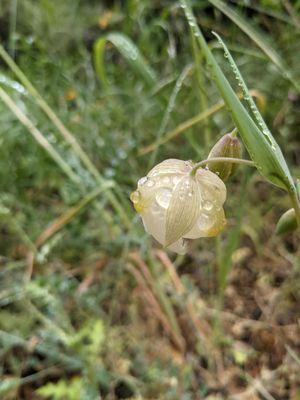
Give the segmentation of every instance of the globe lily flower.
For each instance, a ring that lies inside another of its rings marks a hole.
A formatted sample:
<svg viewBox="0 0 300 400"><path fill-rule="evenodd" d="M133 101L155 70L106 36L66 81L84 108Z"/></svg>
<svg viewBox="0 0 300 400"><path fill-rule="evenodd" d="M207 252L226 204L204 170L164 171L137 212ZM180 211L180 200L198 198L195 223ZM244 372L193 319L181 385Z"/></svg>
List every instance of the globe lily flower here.
<svg viewBox="0 0 300 400"><path fill-rule="evenodd" d="M226 197L226 187L222 180L215 174L207 169L200 168L194 169L195 164L190 161L185 161L174 159L168 159L155 166L147 175L139 180L137 190L132 193L130 197L136 210L140 214L146 231L165 247L179 254L185 254L192 239L215 236L224 228L226 221L223 207Z"/></svg>

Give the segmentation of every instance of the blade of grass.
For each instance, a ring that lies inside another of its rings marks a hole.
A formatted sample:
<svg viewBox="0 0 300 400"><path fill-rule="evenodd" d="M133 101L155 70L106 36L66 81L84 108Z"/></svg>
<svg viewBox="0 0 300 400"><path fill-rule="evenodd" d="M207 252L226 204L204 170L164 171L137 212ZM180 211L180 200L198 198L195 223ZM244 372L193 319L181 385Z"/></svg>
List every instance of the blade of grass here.
<svg viewBox="0 0 300 400"><path fill-rule="evenodd" d="M59 154L55 149L35 126L32 122L21 110L6 92L0 87L0 98L19 120L28 130L35 139L46 151L51 157L58 165L69 178L73 182L80 185L82 183L78 177L70 167Z"/></svg>
<svg viewBox="0 0 300 400"><path fill-rule="evenodd" d="M159 128L156 137L156 139L158 142L165 131L166 128L170 118L170 116L175 106L175 104L178 94L180 91L182 87L184 81L189 74L192 68L192 66L191 65L187 65L183 70L176 81L176 82L170 97ZM149 169L152 167L155 162L157 153L157 148L155 148L154 151L151 156L149 161L148 168Z"/></svg>
<svg viewBox="0 0 300 400"><path fill-rule="evenodd" d="M176 128L168 132L159 140L150 145L143 148L139 151L138 155L143 155L148 153L154 150L158 147L162 145L175 138L182 133L193 126L204 121L206 119L210 117L225 107L224 101L220 101L202 112L178 125ZM250 90L250 94L255 97L262 97L261 93L256 90ZM238 96L241 97L241 95Z"/></svg>
<svg viewBox="0 0 300 400"><path fill-rule="evenodd" d="M132 264L127 263L127 267L128 271L132 274L135 279L137 283L142 289L142 293L145 298L149 304L151 310L155 316L160 322L165 331L173 338L174 343L176 343L178 348L183 352L184 350L182 337L178 336L172 327L159 302L156 298L153 292L150 287L148 287L149 283L144 275Z"/></svg>
<svg viewBox="0 0 300 400"><path fill-rule="evenodd" d="M254 122L232 88L215 59L198 26L191 8L187 0L180 0L189 24L205 56L208 65L211 71L212 76L231 114L237 128L253 161L254 161L258 169L264 177L274 184L288 191L295 191L294 183L291 176L287 165L278 145L274 145L275 140L270 143L269 137L263 134Z"/></svg>
<svg viewBox="0 0 300 400"><path fill-rule="evenodd" d="M259 109L257 108L256 104L251 96L249 91L243 78L232 56L227 47L221 38L216 32L212 32L216 37L219 43L224 51L224 55L229 62L230 65L235 74L235 78L238 80L238 84L241 88L243 93L244 99L248 104L253 116L257 123L262 129L264 134L268 136L269 140L275 145L274 140L271 133L264 120L260 113Z"/></svg>
<svg viewBox="0 0 300 400"><path fill-rule="evenodd" d="M0 43L0 55L10 68L16 75L29 92L33 96L37 103L56 127L66 142L70 144L75 153L81 160L91 174L95 179L99 185L105 184L105 180L93 164L74 136L65 126L62 122L43 98L21 70L5 50L3 46ZM110 202L121 218L125 226L129 229L131 228L131 221L111 190L107 190L105 194Z"/></svg>
<svg viewBox="0 0 300 400"><path fill-rule="evenodd" d="M284 78L289 80L294 86L300 92L300 84L293 76L293 74L280 56L265 38L263 34L256 28L249 24L247 20L231 7L220 0L209 0L210 3L217 8L229 18L252 40L256 43L256 44L268 57L277 67Z"/></svg>
<svg viewBox="0 0 300 400"><path fill-rule="evenodd" d="M17 18L18 0L12 0L10 5L9 22L9 49L12 56L13 58L15 55L15 43L16 37L15 39L16 30Z"/></svg>
<svg viewBox="0 0 300 400"><path fill-rule="evenodd" d="M229 230L229 234L227 236L227 241L226 245L221 248L220 236L216 237L217 243L218 276L219 286L219 299L223 299L223 294L226 287L228 276L231 270L232 264L232 254L237 248L239 244L241 236L242 221L243 219L245 208L246 203L246 199L248 195L247 186L250 176L249 172L246 172L245 176L241 185L240 194L240 199L238 203L238 208L236 211L236 221L233 229Z"/></svg>
<svg viewBox="0 0 300 400"><path fill-rule="evenodd" d="M30 238L24 230L22 226L19 224L17 219L13 217L11 211L0 202L0 212L1 220L5 222L5 219L11 228L19 237L25 245L27 247L34 253L38 252L37 251L35 244L32 242Z"/></svg>
<svg viewBox="0 0 300 400"><path fill-rule="evenodd" d="M138 48L132 41L132 40L125 35L117 32L113 32L99 38L96 42L95 41L93 54L96 73L99 79L102 83L104 87L108 88L108 81L105 70L104 61L104 55L106 43L109 42L113 44L127 61L135 72L140 76L149 87L153 87L156 83L156 75L154 71L148 64L140 52Z"/></svg>
<svg viewBox="0 0 300 400"><path fill-rule="evenodd" d="M70 208L59 217L54 220L39 236L35 242L36 247L39 247L44 244L47 240L61 229L73 219L77 215L81 212L84 207L85 207L104 191L111 187L112 187L112 182L109 186L109 182L106 182L107 187L99 187L94 190L86 196L76 205Z"/></svg>
<svg viewBox="0 0 300 400"><path fill-rule="evenodd" d="M204 70L203 66L204 62L202 55L199 50L196 40L191 30L190 29L190 34L192 42L192 46L195 63L196 69L196 76L197 82L199 89L197 92L199 100L199 111L201 112L205 111L208 107L207 106L207 99L205 91L205 81ZM206 118L203 122L204 139L205 149L206 153L209 149L210 144L211 146L211 141L210 132L208 124L208 119Z"/></svg>
<svg viewBox="0 0 300 400"><path fill-rule="evenodd" d="M231 67L234 72L239 85L242 89L244 96L244 98L248 104L253 115L256 121L262 130L262 132L268 139L271 144L272 149L276 151L277 157L284 166L285 161L280 149L266 124L257 107L250 94L248 89L238 68L228 49L225 44L222 40L217 34L213 32L222 46L225 53L224 53L229 62ZM300 227L300 207L298 194L294 185L289 190L289 195L295 211L299 227Z"/></svg>

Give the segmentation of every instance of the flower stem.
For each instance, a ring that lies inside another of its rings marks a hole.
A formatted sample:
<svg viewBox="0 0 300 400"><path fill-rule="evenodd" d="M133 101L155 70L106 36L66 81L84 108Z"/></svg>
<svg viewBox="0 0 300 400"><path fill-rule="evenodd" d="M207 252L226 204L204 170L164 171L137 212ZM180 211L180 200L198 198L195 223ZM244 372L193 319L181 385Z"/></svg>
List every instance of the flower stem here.
<svg viewBox="0 0 300 400"><path fill-rule="evenodd" d="M205 166L211 162L226 162L230 163L241 164L253 167L255 167L255 165L253 161L249 160L236 158L224 157L213 157L208 159L200 161L201 162L196 163L194 167L191 172L191 175L194 176L199 168Z"/></svg>

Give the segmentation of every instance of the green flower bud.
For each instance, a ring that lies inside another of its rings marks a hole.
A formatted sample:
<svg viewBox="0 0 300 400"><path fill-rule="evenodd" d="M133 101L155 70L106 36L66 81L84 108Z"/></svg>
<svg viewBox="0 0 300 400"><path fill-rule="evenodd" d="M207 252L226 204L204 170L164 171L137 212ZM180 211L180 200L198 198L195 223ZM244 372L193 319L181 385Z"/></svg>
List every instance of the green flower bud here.
<svg viewBox="0 0 300 400"><path fill-rule="evenodd" d="M228 133L221 138L213 147L210 152L208 158L224 157L235 158L241 158L242 152L242 147L240 142L238 138ZM238 167L238 164L231 163L225 162L212 162L207 164L207 168L218 175L225 182L231 175L233 175Z"/></svg>
<svg viewBox="0 0 300 400"><path fill-rule="evenodd" d="M297 222L295 214L295 210L292 208L285 212L280 218L277 223L275 233L277 235L279 235L294 231L297 227Z"/></svg>

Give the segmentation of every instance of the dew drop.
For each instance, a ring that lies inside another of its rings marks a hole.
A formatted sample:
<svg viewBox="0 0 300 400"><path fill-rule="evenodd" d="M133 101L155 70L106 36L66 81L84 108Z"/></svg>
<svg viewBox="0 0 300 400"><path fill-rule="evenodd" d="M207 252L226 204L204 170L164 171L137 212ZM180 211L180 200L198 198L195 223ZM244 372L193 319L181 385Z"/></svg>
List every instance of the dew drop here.
<svg viewBox="0 0 300 400"><path fill-rule="evenodd" d="M148 178L146 184L147 187L151 187L155 186L155 181L150 178Z"/></svg>
<svg viewBox="0 0 300 400"><path fill-rule="evenodd" d="M158 204L165 209L168 208L171 199L172 193L172 192L170 189L166 188L161 188L156 194L155 198Z"/></svg>
<svg viewBox="0 0 300 400"><path fill-rule="evenodd" d="M164 215L164 211L156 202L151 208L151 210L153 214L155 217L155 218L159 217L157 218L162 218Z"/></svg>
<svg viewBox="0 0 300 400"><path fill-rule="evenodd" d="M143 177L141 178L140 178L138 182L138 186L142 186L148 181L148 177Z"/></svg>
<svg viewBox="0 0 300 400"><path fill-rule="evenodd" d="M213 203L210 201L204 201L203 204L203 209L207 211L211 211L213 207Z"/></svg>
<svg viewBox="0 0 300 400"><path fill-rule="evenodd" d="M213 217L204 213L202 213L198 219L197 221L197 225L200 230L206 230L210 228L214 223L214 218L211 218Z"/></svg>

